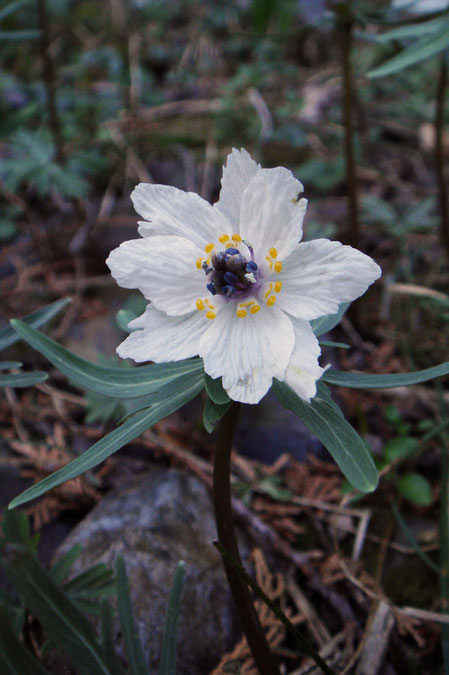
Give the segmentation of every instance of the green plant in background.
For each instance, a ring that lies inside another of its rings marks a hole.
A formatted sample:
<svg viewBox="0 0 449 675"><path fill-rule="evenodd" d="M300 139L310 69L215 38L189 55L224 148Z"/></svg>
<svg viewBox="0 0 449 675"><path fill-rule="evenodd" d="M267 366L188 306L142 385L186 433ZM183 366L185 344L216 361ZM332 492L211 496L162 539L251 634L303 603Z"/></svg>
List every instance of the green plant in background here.
<svg viewBox="0 0 449 675"><path fill-rule="evenodd" d="M26 645L31 643L27 636L28 627L27 614L31 614L41 625L46 641L39 652L43 659L51 650L60 649L68 656L71 664L81 672L96 675L147 675L148 671L134 621L124 560L119 556L116 562L116 574L104 564L97 564L68 580L72 566L81 552L81 546L75 546L57 560L47 573L37 560L38 535L31 535L26 516L15 511L3 513L0 543L0 564L18 597L0 591L0 664L2 673L14 675L38 675L49 673ZM176 635L184 578L184 563L180 562L175 572L165 623L159 675L173 675L176 671ZM108 600L117 596L117 610L129 666L124 668L119 659L113 637L113 621L115 613ZM101 620L100 635L86 617L86 613L99 616Z"/></svg>

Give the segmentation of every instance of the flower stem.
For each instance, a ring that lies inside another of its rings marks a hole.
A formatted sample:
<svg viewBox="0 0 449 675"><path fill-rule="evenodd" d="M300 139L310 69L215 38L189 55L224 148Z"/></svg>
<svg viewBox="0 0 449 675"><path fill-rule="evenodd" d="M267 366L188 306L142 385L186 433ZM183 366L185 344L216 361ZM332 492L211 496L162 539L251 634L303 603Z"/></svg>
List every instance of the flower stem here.
<svg viewBox="0 0 449 675"><path fill-rule="evenodd" d="M444 108L446 88L448 80L446 54L443 54L441 58L437 91L437 99L435 123L435 157L439 199L440 211L440 220L441 242L446 251L446 254L449 258L449 217L448 194L445 180L444 161L444 140L443 136L444 122Z"/></svg>
<svg viewBox="0 0 449 675"><path fill-rule="evenodd" d="M230 474L231 468L231 449L239 412L240 404L233 402L221 421L214 460L213 481L213 492L215 516L219 541L241 565L241 560L232 519ZM223 564L228 582L238 614L242 629L260 675L279 675L279 670L270 649L254 608L249 590L246 583L227 560L223 558Z"/></svg>

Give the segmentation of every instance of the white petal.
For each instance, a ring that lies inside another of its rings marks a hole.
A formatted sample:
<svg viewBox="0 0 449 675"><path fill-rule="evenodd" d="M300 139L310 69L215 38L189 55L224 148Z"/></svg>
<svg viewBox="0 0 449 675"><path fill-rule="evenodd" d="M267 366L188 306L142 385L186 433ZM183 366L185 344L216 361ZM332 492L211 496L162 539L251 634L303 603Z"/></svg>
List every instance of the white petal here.
<svg viewBox="0 0 449 675"><path fill-rule="evenodd" d="M126 339L117 349L117 353L123 358L131 358L137 362L153 361L157 363L180 360L198 355L200 337L207 327L208 320L202 312L197 311L193 313L178 317L170 317L154 308L152 305L148 305L143 315L130 322L129 327L134 328L142 328L130 334Z"/></svg>
<svg viewBox="0 0 449 675"><path fill-rule="evenodd" d="M245 149L238 150L233 148L232 152L228 155L226 164L223 168L223 173L221 181L221 189L219 199L214 206L219 211L224 215L231 224L235 233L239 233L240 211L242 196L244 190L251 180L261 168L251 157Z"/></svg>
<svg viewBox="0 0 449 675"><path fill-rule="evenodd" d="M139 289L147 299L152 301L156 308L175 316L185 314L196 309L196 299L209 295L203 270L197 268L195 263L198 258L206 255L203 251L186 239L173 236L154 236L152 237L124 242L117 248L113 250L106 261L116 282L122 287Z"/></svg>
<svg viewBox="0 0 449 675"><path fill-rule="evenodd" d="M241 318L236 316L236 303L230 300L221 310L201 338L199 355L204 359L205 370L212 378L223 377L223 386L232 399L247 403L257 403L267 392L271 385L273 377L283 379L292 351L294 342L294 333L291 321L285 314L276 308L262 305L260 312Z"/></svg>
<svg viewBox="0 0 449 675"><path fill-rule="evenodd" d="M290 171L282 167L272 169L263 169L258 172L247 186L242 196L242 204L240 214L240 233L242 237L250 242L254 249L257 263L263 261L271 248L275 248L280 259L284 258L290 253L300 240L302 236L302 226L307 204L307 199L299 199L299 195L303 192L303 185L294 177Z"/></svg>
<svg viewBox="0 0 449 675"><path fill-rule="evenodd" d="M278 298L279 305L283 310L296 317L309 320L337 312L340 303L354 300L365 292L370 284L380 277L381 269L371 258L352 247L324 239L317 239L309 242L300 243L292 254L283 263L282 272L271 277L282 282L283 286Z"/></svg>
<svg viewBox="0 0 449 675"><path fill-rule="evenodd" d="M220 234L217 215L213 207L196 193L186 192L171 186L140 183L134 190L131 196L135 209L147 222L140 221L138 230L140 235L144 237L168 234L187 238L202 249L209 241L215 241Z"/></svg>
<svg viewBox="0 0 449 675"><path fill-rule="evenodd" d="M321 352L318 341L309 323L300 319L291 318L295 334L295 343L291 358L285 374L285 381L298 396L304 400L308 401L316 395L316 382L322 375L325 369L320 367L318 363L318 358Z"/></svg>

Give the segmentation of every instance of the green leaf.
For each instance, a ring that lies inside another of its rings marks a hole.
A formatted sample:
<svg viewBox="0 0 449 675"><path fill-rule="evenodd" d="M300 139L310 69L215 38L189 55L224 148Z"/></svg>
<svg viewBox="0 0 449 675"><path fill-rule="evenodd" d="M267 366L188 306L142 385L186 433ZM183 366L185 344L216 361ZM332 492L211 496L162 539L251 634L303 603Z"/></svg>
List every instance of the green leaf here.
<svg viewBox="0 0 449 675"><path fill-rule="evenodd" d="M49 671L46 670L16 636L10 624L8 614L3 607L0 606L0 670L3 675L48 675Z"/></svg>
<svg viewBox="0 0 449 675"><path fill-rule="evenodd" d="M107 600L103 600L101 607L101 642L104 648L109 669L110 675L125 675L125 671L123 669L117 656L114 642L113 629L113 614L111 606Z"/></svg>
<svg viewBox="0 0 449 675"><path fill-rule="evenodd" d="M299 398L285 383L274 380L273 385L273 390L279 401L284 407L293 411L305 424L312 433L317 436L330 453L345 476L353 486L362 492L370 492L376 488L378 481L378 473L372 458L364 442L349 423L344 419L339 408L329 399L325 400L315 397L308 403Z"/></svg>
<svg viewBox="0 0 449 675"><path fill-rule="evenodd" d="M133 329L128 329L128 324L138 316L133 310L127 309L122 309L117 312L116 317L116 321L120 329L127 333L131 333Z"/></svg>
<svg viewBox="0 0 449 675"><path fill-rule="evenodd" d="M446 19L441 25L439 30L432 32L403 50L398 54L367 74L368 78L374 78L386 76L396 72L434 56L445 49L449 46L449 21Z"/></svg>
<svg viewBox="0 0 449 675"><path fill-rule="evenodd" d="M4 362L0 362L0 371L5 370L13 369L17 369L21 367L22 363L21 362L13 361L2 361Z"/></svg>
<svg viewBox="0 0 449 675"><path fill-rule="evenodd" d="M177 566L166 612L162 644L161 656L159 666L159 675L176 675L177 645L177 630L184 580L184 573L185 565L184 561L180 561Z"/></svg>
<svg viewBox="0 0 449 675"><path fill-rule="evenodd" d="M44 382L48 377L46 373L42 371L34 371L36 372L20 373L0 374L0 387L4 387L21 388L35 385L36 384Z"/></svg>
<svg viewBox="0 0 449 675"><path fill-rule="evenodd" d="M15 588L22 596L27 609L40 621L46 633L66 651L73 665L81 672L91 675L108 675L108 670L103 649L97 640L95 630L86 618L57 586L39 564L35 556L31 554L21 545L9 544L5 547L3 560L5 572L9 580Z"/></svg>
<svg viewBox="0 0 449 675"><path fill-rule="evenodd" d="M40 37L41 31L33 29L28 30L24 30L0 31L0 43L3 41L14 41L18 40L22 41L34 39Z"/></svg>
<svg viewBox="0 0 449 675"><path fill-rule="evenodd" d="M142 645L138 633L133 614L130 597L125 565L123 558L119 555L116 560L117 588L117 598L120 623L131 675L147 675L148 671L146 665Z"/></svg>
<svg viewBox="0 0 449 675"><path fill-rule="evenodd" d="M4 19L17 11L25 6L30 4L33 0L16 0L11 2L4 7L0 10L0 21Z"/></svg>
<svg viewBox="0 0 449 675"><path fill-rule="evenodd" d="M186 360L127 369L123 368L112 368L94 364L82 359L38 331L17 320L10 321L21 337L37 350L44 354L49 361L73 382L82 388L113 398L135 398L156 392L176 377L190 373L202 372L203 368L202 359L186 359Z"/></svg>
<svg viewBox="0 0 449 675"><path fill-rule="evenodd" d="M213 401L208 397L206 401L203 413L203 424L205 428L208 433L212 433L215 427L220 420L227 411L232 401L224 404L218 404Z"/></svg>
<svg viewBox="0 0 449 675"><path fill-rule="evenodd" d="M432 502L433 496L431 486L427 479L420 474L413 472L411 472L400 477L397 481L397 487L400 494L414 504L425 506L429 506Z"/></svg>
<svg viewBox="0 0 449 675"><path fill-rule="evenodd" d="M66 297L48 305L24 317L23 322L36 328L48 322L52 318L71 301L71 298ZM20 339L16 332L11 327L7 326L0 330L0 350L3 350L16 342Z"/></svg>
<svg viewBox="0 0 449 675"><path fill-rule="evenodd" d="M421 37L429 32L433 32L440 28L440 26L446 22L446 17L438 17L438 18L425 21L421 21L418 23L412 23L401 26L385 32L380 35L376 36L376 41L381 43L396 40L406 39L416 37Z"/></svg>
<svg viewBox="0 0 449 675"><path fill-rule="evenodd" d="M81 544L77 544L72 547L54 563L49 572L49 575L56 584L60 585L69 573L71 568L81 552Z"/></svg>
<svg viewBox="0 0 449 675"><path fill-rule="evenodd" d="M420 443L418 439L408 436L401 436L388 441L384 447L384 453L385 459L389 462L399 459L404 459L408 457L418 450Z"/></svg>
<svg viewBox="0 0 449 675"><path fill-rule="evenodd" d="M350 349L350 346L345 343L338 342L332 341L319 341L320 346L324 346L337 348Z"/></svg>
<svg viewBox="0 0 449 675"><path fill-rule="evenodd" d="M442 376L449 375L449 362L445 362L435 366L423 370L406 373L388 374L367 374L339 371L331 369L326 371L323 375L321 379L330 384L349 388L364 389L375 389L392 388L412 385L428 381Z"/></svg>
<svg viewBox="0 0 449 675"><path fill-rule="evenodd" d="M347 302L340 304L338 312L335 314L323 316L310 322L314 332L317 337L332 330L336 326L339 324L344 314L348 308L351 303Z"/></svg>
<svg viewBox="0 0 449 675"><path fill-rule="evenodd" d="M96 443L79 457L73 460L64 467L24 491L9 504L10 509L36 498L54 487L91 469L132 440L136 438L161 419L174 412L196 396L201 390L203 386L203 381L193 376L191 386L185 386L183 390L164 400L154 404L150 408L137 412L122 425Z"/></svg>
<svg viewBox="0 0 449 675"><path fill-rule="evenodd" d="M110 586L114 579L114 575L113 570L103 563L98 563L74 577L64 584L63 588L66 592L71 594L76 593L80 593L87 591L91 594L98 590L101 591Z"/></svg>
<svg viewBox="0 0 449 675"><path fill-rule="evenodd" d="M205 380L205 387L208 395L211 400L219 405L223 405L230 402L231 400L227 393L224 389L222 385L222 378L213 379L206 372L204 376Z"/></svg>
<svg viewBox="0 0 449 675"><path fill-rule="evenodd" d="M438 575L441 573L441 569L421 548L413 533L407 525L395 503L392 504L392 509L394 516L412 548L413 548L416 554Z"/></svg>

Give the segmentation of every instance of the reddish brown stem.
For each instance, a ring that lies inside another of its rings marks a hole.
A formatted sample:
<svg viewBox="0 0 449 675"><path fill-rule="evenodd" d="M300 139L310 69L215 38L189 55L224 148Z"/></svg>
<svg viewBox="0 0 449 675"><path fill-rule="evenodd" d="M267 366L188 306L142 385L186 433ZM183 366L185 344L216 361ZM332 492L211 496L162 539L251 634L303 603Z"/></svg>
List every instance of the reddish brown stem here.
<svg viewBox="0 0 449 675"><path fill-rule="evenodd" d="M218 540L237 561L241 566L241 561L232 518L230 474L231 470L231 450L240 404L233 402L227 412L222 419L214 459L213 482L213 494ZM242 628L255 663L260 675L279 675L279 670L270 649L254 608L250 593L247 585L227 559L222 559L226 575Z"/></svg>

